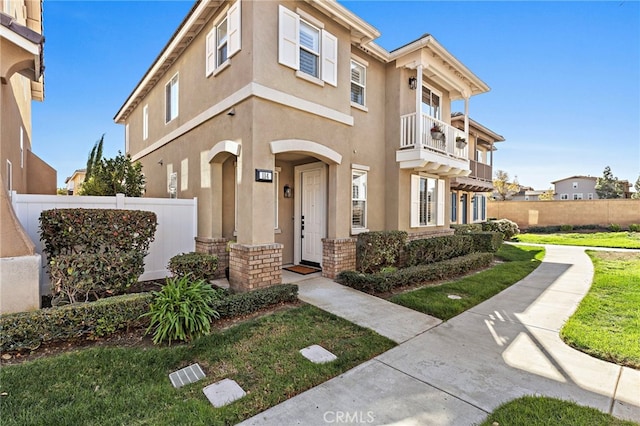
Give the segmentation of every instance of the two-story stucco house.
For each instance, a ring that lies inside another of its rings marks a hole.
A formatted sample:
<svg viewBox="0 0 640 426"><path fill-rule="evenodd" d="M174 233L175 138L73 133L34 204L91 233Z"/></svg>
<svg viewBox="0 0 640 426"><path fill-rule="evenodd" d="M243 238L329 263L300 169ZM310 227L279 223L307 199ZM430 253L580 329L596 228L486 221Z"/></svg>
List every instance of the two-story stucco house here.
<svg viewBox="0 0 640 426"><path fill-rule="evenodd" d="M143 163L148 197L198 197L198 226L197 249L219 254L224 267L230 240L228 257L231 287L243 290L280 283L282 264L307 264L319 266L326 277L334 277L341 270L355 268L355 235L368 230L406 230L412 237L450 233L451 185L463 191L477 190L455 180L470 175L469 147L485 155L500 135L478 136L482 141L457 147L456 136L470 141L468 112L471 97L490 91L488 86L430 35L426 35L390 52L374 43L380 32L335 1L216 1L204 0L195 5L117 113L114 120L125 126L126 152ZM463 99L465 108L457 127L451 124L451 101Z"/></svg>
<svg viewBox="0 0 640 426"><path fill-rule="evenodd" d="M586 200L599 199L595 189L597 181L597 177L589 176L582 176L578 175L557 180L553 182L555 195L553 199L560 200ZM622 186L623 192L622 198L631 198L630 183L626 180L621 180L620 182Z"/></svg>

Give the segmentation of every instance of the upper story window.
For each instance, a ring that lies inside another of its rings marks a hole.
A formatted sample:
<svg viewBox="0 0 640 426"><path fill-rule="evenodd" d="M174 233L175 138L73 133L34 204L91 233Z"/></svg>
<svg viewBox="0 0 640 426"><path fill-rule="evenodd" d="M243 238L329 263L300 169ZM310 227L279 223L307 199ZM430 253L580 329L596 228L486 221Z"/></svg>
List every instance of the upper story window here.
<svg viewBox="0 0 640 426"><path fill-rule="evenodd" d="M178 75L176 74L167 84L165 87L165 104L166 108L165 115L165 122L167 123L174 119L178 116L179 92L179 86Z"/></svg>
<svg viewBox="0 0 640 426"><path fill-rule="evenodd" d="M143 140L146 140L148 137L148 105L145 105L143 108Z"/></svg>
<svg viewBox="0 0 640 426"><path fill-rule="evenodd" d="M431 117L441 120L441 94L436 92L429 87L423 86L422 89L422 112L426 114Z"/></svg>
<svg viewBox="0 0 640 426"><path fill-rule="evenodd" d="M351 62L351 102L364 106L365 104L366 73L366 69L365 66L353 60Z"/></svg>
<svg viewBox="0 0 640 426"><path fill-rule="evenodd" d="M573 189L577 189L578 187L578 182L572 182L572 187Z"/></svg>
<svg viewBox="0 0 640 426"><path fill-rule="evenodd" d="M301 11L304 17L280 5L279 10L279 63L294 69L304 75L309 76L321 83L322 81L335 86L337 85L337 57L338 47L337 38L325 30L321 22L317 21L312 17Z"/></svg>
<svg viewBox="0 0 640 426"><path fill-rule="evenodd" d="M209 76L216 70L227 64L229 59L241 49L241 1L239 0L230 7L219 19L214 25L213 29L206 35L206 75Z"/></svg>

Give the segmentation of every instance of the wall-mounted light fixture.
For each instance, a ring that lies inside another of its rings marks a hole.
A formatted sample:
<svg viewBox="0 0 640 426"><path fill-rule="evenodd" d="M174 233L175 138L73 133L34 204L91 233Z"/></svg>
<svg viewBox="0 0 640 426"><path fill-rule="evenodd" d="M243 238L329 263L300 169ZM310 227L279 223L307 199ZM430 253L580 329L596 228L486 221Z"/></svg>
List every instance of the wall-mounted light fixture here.
<svg viewBox="0 0 640 426"><path fill-rule="evenodd" d="M227 115L232 116L236 115L235 114L235 110L236 109L232 108L227 112Z"/></svg>
<svg viewBox="0 0 640 426"><path fill-rule="evenodd" d="M408 83L411 90L416 90L417 88L417 78L415 77L409 77Z"/></svg>
<svg viewBox="0 0 640 426"><path fill-rule="evenodd" d="M158 162L159 165L162 166L163 166L163 159L160 159Z"/></svg>
<svg viewBox="0 0 640 426"><path fill-rule="evenodd" d="M292 188L287 184L285 184L284 189L284 198L292 198Z"/></svg>

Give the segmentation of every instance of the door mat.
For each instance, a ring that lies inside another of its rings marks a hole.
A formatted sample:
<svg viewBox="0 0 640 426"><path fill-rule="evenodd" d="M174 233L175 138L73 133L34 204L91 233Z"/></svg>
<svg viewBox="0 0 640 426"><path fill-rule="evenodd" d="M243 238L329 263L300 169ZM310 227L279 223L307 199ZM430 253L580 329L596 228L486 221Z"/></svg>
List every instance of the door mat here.
<svg viewBox="0 0 640 426"><path fill-rule="evenodd" d="M311 274L316 272L320 272L320 269L314 268L309 267L301 265L297 265L293 266L284 268L285 270L297 273L303 275Z"/></svg>

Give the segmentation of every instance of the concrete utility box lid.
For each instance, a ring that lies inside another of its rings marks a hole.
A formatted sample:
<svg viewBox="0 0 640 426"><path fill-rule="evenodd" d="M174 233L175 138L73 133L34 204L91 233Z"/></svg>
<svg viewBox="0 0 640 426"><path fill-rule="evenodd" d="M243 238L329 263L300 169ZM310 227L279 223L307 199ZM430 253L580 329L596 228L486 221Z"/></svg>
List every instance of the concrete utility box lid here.
<svg viewBox="0 0 640 426"><path fill-rule="evenodd" d="M205 377L205 375L201 367L196 363L177 371L170 374L169 377L172 384L175 388L178 388L188 384L193 383Z"/></svg>
<svg viewBox="0 0 640 426"><path fill-rule="evenodd" d="M224 379L220 381L208 386L203 389L203 392L213 406L218 408L229 404L245 396L246 392L233 380L229 379Z"/></svg>
<svg viewBox="0 0 640 426"><path fill-rule="evenodd" d="M326 363L331 362L337 359L335 355L322 347L318 345L313 345L302 349L299 351L304 357L308 359L314 363Z"/></svg>

